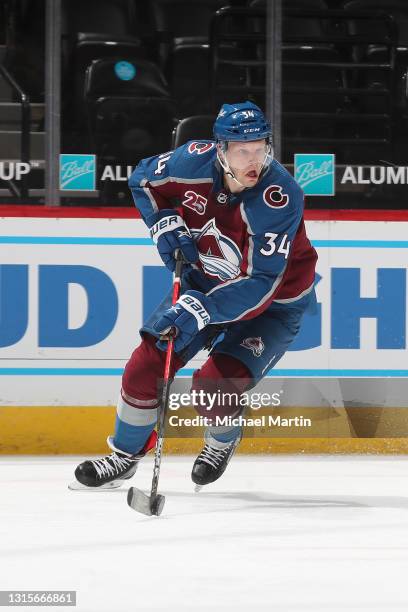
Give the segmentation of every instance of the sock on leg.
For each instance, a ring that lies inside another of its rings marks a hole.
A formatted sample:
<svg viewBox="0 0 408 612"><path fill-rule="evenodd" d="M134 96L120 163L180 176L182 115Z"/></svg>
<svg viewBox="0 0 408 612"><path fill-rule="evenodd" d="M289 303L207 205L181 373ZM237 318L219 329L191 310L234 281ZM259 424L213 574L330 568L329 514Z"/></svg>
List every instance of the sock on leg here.
<svg viewBox="0 0 408 612"><path fill-rule="evenodd" d="M123 391L118 401L115 428L115 432L113 442L116 447L129 453L136 454L142 449L154 428L157 420L157 407L151 408L137 406L137 402L145 406L147 401L128 397ZM157 399L149 403L157 403ZM126 401L123 396L125 394Z"/></svg>
<svg viewBox="0 0 408 612"><path fill-rule="evenodd" d="M229 427L225 426L221 426L217 427L216 426L212 427L209 427L207 431L213 438L219 442L228 443L236 439L241 434L242 428L239 426Z"/></svg>

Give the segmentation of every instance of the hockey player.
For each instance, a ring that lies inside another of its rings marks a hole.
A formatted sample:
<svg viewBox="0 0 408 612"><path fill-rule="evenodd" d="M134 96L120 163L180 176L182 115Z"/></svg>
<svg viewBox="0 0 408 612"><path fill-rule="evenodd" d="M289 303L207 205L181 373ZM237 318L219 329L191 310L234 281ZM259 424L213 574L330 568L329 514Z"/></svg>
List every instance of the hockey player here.
<svg viewBox="0 0 408 612"><path fill-rule="evenodd" d="M182 295L173 308L169 295L145 323L141 330L142 340L125 367L117 410L115 433L107 440L112 453L104 458L82 462L75 471L77 482L88 488L118 486L135 473L139 460L155 446L158 399L157 381L163 377L166 343L159 338L173 328L176 333L172 376L210 341L212 347L207 361L193 376L193 388L198 390L219 383L224 391L240 393L252 387L277 364L297 335L304 312L315 304L314 279L317 256L306 235L303 217L304 199L302 190L291 175L273 156L271 128L260 109L251 102L223 105L214 123L214 141L189 142L173 151L141 161L130 177L129 184L135 202L165 265L172 271L175 266L175 250L180 249L186 262L182 282ZM209 484L221 476L242 437L241 427L208 427L203 449L193 465L192 478L197 485ZM240 406L214 408L211 417L218 414L238 416L241 412ZM206 406L199 406L198 412L208 417Z"/></svg>

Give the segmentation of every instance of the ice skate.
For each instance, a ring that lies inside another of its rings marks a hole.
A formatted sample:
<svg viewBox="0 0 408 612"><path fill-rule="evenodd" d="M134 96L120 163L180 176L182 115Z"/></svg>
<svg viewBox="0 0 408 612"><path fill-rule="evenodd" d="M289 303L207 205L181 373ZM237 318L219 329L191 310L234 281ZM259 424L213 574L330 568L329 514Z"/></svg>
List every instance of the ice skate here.
<svg viewBox="0 0 408 612"><path fill-rule="evenodd" d="M203 449L195 461L193 467L191 477L196 486L194 491L199 492L202 487L217 480L224 472L238 445L242 438L242 431L237 438L227 443L218 441L212 437L211 433L206 432L204 437L205 445Z"/></svg>
<svg viewBox="0 0 408 612"><path fill-rule="evenodd" d="M144 447L138 454L134 455L125 452L118 449L114 446L112 437L108 437L107 441L108 445L113 451L110 455L96 460L88 460L78 465L75 471L75 480L67 487L72 490L102 490L119 488L125 481L130 479L135 474L139 462L145 455L150 450L155 447L157 436L156 431L153 431L149 437Z"/></svg>

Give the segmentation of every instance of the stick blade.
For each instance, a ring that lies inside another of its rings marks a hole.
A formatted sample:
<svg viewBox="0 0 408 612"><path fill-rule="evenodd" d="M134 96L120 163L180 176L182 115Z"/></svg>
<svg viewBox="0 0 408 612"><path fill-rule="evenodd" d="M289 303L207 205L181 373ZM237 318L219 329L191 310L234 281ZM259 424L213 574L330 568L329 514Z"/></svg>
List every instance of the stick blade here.
<svg viewBox="0 0 408 612"><path fill-rule="evenodd" d="M153 499L140 490L135 487L130 487L127 496L127 504L133 509L148 516L154 515L159 516L164 508L165 498L163 495L156 495Z"/></svg>

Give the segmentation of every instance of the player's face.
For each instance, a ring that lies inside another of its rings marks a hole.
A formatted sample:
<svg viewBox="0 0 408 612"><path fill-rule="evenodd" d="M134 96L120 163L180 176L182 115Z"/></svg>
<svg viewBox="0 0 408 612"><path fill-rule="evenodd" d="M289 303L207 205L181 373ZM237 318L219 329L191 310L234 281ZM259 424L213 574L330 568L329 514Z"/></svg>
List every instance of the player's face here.
<svg viewBox="0 0 408 612"><path fill-rule="evenodd" d="M225 155L229 165L234 173L237 180L246 187L252 187L257 183L268 151L268 147L265 139L247 142L229 142Z"/></svg>

